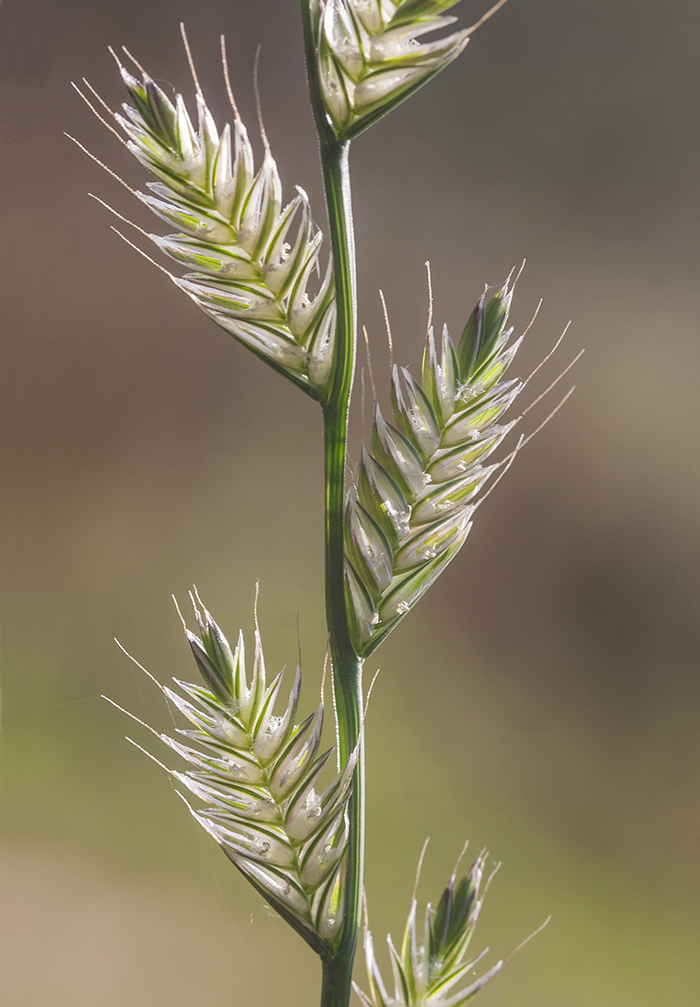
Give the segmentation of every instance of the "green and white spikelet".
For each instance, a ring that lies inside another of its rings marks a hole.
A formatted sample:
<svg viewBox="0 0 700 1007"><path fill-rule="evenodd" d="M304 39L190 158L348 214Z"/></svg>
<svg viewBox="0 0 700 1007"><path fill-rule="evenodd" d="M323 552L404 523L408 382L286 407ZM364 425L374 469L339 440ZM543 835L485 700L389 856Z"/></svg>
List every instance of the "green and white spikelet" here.
<svg viewBox="0 0 700 1007"><path fill-rule="evenodd" d="M315 0L311 0L312 22L318 60L320 84L327 113L337 136L350 139L365 129L445 67L463 51L469 39L469 30L458 31L439 40L420 44L418 38L453 24L457 18L443 16L459 0Z"/></svg>
<svg viewBox="0 0 700 1007"><path fill-rule="evenodd" d="M460 1007L472 999L503 967L503 961L497 962L487 973L454 994L452 989L470 973L489 949L470 960L464 961L484 899L480 890L486 858L484 851L464 878L456 882L457 867L435 910L428 903L421 942L417 933L417 902L414 894L399 954L389 934L387 938L394 980L394 996L388 994L376 961L371 932L365 931L364 947L369 987L369 996L355 985L355 989L365 1007Z"/></svg>
<svg viewBox="0 0 700 1007"><path fill-rule="evenodd" d="M431 328L427 336L420 383L404 368L394 367L392 378L393 423L389 423L376 405L371 450L363 449L355 483L349 492L345 522L346 597L354 644L359 655L369 655L425 592L461 548L469 532L481 489L499 466L482 464L502 442L513 425L497 423L523 387L520 379L501 381L522 340L509 345L512 328L506 328L512 293L508 282L488 300L482 295L455 347L445 326L439 351Z"/></svg>
<svg viewBox="0 0 700 1007"><path fill-rule="evenodd" d="M147 183L149 193L137 193L138 198L178 233L148 236L169 257L197 271L171 279L217 324L313 397L323 400L329 386L335 328L334 288L330 262L314 296L309 294L312 276L319 268L322 234L313 221L307 195L300 187L294 199L284 207L279 172L263 132L264 158L257 173L248 133L235 106L233 130L228 123L219 131L199 89L196 96L199 127L195 130L181 95L177 94L173 103L144 71L140 81L118 64L133 105L125 104L116 119L128 138L128 148L157 180Z"/></svg>
<svg viewBox="0 0 700 1007"><path fill-rule="evenodd" d="M322 956L332 956L342 932L347 833L347 806L357 754L319 793L316 788L334 749L319 754L324 711L323 703L298 726L295 722L301 687L301 671L298 667L286 710L279 716L273 711L281 690L284 670L267 687L261 636L256 626L252 679L248 681L242 632L234 652L207 610L194 607L200 635L184 630L206 687L174 680L187 699L172 689L160 686L168 700L193 726L177 731L189 744L156 732L157 736L192 767L184 772L167 770L206 806L191 813L271 906Z"/></svg>

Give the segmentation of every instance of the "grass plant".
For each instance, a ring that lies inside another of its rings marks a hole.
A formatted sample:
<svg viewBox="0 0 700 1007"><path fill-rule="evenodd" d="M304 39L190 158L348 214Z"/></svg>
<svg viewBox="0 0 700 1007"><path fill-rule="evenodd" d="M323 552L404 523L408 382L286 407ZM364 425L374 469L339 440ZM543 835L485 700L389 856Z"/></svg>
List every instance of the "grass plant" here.
<svg viewBox="0 0 700 1007"><path fill-rule="evenodd" d="M320 404L325 442L325 572L328 649L337 737L337 772L326 777L332 750L320 753L324 704L297 724L302 671L298 669L283 712L276 711L283 684L282 673L267 686L261 636L256 627L252 675L248 676L242 635L234 649L195 594L193 601L198 633L184 629L204 685L177 681L178 690L158 686L187 723L176 738L153 732L188 765L185 771L168 770L198 802L190 811L246 878L319 955L322 966L322 1007L346 1007L350 1000L353 966L362 925L364 829L363 664L442 572L463 545L488 481L514 457L517 446L498 462L489 461L518 421L500 422L526 382L506 376L520 343L507 323L514 285L511 280L482 296L455 342L445 328L438 340L429 322L420 378L397 366L391 373L391 419L386 419L376 400L372 436L353 479L346 479L349 410L357 351L356 269L349 162L350 142L461 54L474 30L506 1L501 0L474 26L425 43L456 20L446 14L458 0L301 0L309 92L318 135L331 251L322 265L322 237L302 188L285 205L278 169L262 124L263 160L257 169L249 137L233 96L222 38L224 76L233 114L233 124L216 125L206 103L183 31L195 88L196 120L179 93L172 100L127 51L116 60L129 100L115 113L87 83L79 93L150 174L145 191L133 192L173 233L139 232L188 273L168 273L174 284L227 333ZM457 866L435 910L427 907L423 938L417 936L415 891L401 949L388 942L396 989L387 994L366 923L364 944L369 992L356 988L364 1007L456 1007L469 1001L502 967L499 961L475 981L471 975L481 956L465 958L482 903L483 853L460 879Z"/></svg>

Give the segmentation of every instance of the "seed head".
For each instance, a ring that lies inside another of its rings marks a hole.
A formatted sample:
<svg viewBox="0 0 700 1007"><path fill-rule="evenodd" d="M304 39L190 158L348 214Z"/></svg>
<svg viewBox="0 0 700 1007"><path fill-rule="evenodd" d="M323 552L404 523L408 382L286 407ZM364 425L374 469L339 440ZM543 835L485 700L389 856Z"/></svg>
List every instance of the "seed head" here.
<svg viewBox="0 0 700 1007"><path fill-rule="evenodd" d="M393 108L443 69L463 51L475 26L426 43L418 41L422 36L438 31L454 23L457 18L443 15L459 0L311 0L312 20L320 83L328 119L338 137L349 139L357 135Z"/></svg>

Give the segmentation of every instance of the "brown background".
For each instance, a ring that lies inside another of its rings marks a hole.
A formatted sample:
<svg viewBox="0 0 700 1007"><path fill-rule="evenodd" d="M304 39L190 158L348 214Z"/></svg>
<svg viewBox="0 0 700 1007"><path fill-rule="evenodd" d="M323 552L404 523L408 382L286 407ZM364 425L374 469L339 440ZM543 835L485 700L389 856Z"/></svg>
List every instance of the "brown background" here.
<svg viewBox="0 0 700 1007"><path fill-rule="evenodd" d="M511 0L453 67L353 146L362 318L372 333L375 372L386 374L388 359L376 288L387 292L399 360L418 360L426 307L423 261L433 262L437 316L457 332L485 282L496 283L527 256L513 319L522 329L541 295L546 302L517 367L524 374L573 318L561 364L585 345L574 398L522 456L483 510L461 557L377 656L382 669L368 722L368 892L375 936L402 927L420 843L432 834L422 892L435 899L465 836L505 863L485 910L480 941L505 954L551 912L554 921L480 998L484 1007L692 1007L698 988L699 581L698 348L700 9L695 1ZM193 581L227 632L251 628L254 579L262 580L261 619L271 668L295 661L296 592L300 599L309 710L318 684L323 651L320 418L316 407L239 348L109 230L110 216L86 195L94 191L149 228L148 213L62 135L75 134L135 186L144 174L74 95L68 81L86 75L113 106L123 97L107 45L126 44L156 78L191 93L177 25L186 20L204 86L217 117L227 115L217 59L217 35L227 32L235 87L246 119L255 122L251 82L255 48L262 41L261 88L266 123L286 187L305 185L323 222L315 140L305 95L297 5L291 0L119 0L5 0L0 9L1 372L0 376L3 750L0 1000L9 1007L178 1007L198 1003L300 1006L316 1001L319 974L313 956L261 903L189 818L161 773L123 741L125 721L97 697L105 692L164 730L169 722L156 694L111 643L115 635L160 678L193 675L169 594L184 598ZM486 4L466 0L458 10L466 25ZM353 449L356 458L361 416L357 397Z"/></svg>

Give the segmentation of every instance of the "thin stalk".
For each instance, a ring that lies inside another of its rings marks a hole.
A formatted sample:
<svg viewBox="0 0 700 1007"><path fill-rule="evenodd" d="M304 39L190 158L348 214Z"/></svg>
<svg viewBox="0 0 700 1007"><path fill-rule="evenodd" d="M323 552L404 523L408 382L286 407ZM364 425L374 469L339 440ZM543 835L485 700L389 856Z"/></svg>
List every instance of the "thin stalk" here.
<svg viewBox="0 0 700 1007"><path fill-rule="evenodd" d="M342 937L334 956L323 960L321 1007L347 1007L350 1001L352 973L361 922L361 910L364 840L364 757L360 735L363 709L362 686L362 662L352 646L346 610L344 560L344 513L348 418L355 366L357 335L356 288L356 266L349 172L349 142L336 139L327 117L322 102L309 0L301 0L306 56L311 102L319 136L321 161L328 215L337 304L337 323L332 387L323 408L324 428L325 502L325 564L326 610L337 707L339 755L344 763L359 744L360 751L348 808L349 817L348 860Z"/></svg>
<svg viewBox="0 0 700 1007"><path fill-rule="evenodd" d="M340 758L345 762L360 740L362 712L362 661L354 651L348 625L345 597L344 550L344 508L348 413L355 361L356 341L355 269L348 171L348 147L337 143L333 146L321 144L321 154L333 249L338 311L334 381L329 398L324 408L325 474L325 550L326 610L338 713ZM346 1007L350 997L352 971L360 926L364 833L364 757L361 749L348 808L350 825L343 935L335 956L323 963L322 1007Z"/></svg>

